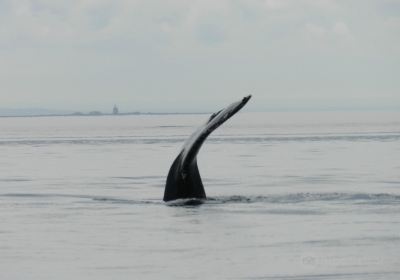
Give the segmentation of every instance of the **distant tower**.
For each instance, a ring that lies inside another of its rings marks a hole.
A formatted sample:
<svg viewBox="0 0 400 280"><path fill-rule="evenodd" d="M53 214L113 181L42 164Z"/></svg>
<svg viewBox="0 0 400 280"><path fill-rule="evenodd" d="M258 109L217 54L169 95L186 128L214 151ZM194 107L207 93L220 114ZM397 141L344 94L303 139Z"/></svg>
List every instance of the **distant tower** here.
<svg viewBox="0 0 400 280"><path fill-rule="evenodd" d="M118 107L115 105L114 105L112 113L115 115L117 115L119 112Z"/></svg>

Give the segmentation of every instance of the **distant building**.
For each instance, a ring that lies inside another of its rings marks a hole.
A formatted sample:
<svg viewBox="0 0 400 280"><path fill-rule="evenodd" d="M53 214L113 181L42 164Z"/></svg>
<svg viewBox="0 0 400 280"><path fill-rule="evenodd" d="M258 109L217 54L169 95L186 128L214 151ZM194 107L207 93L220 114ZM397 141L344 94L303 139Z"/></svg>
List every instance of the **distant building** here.
<svg viewBox="0 0 400 280"><path fill-rule="evenodd" d="M114 105L112 113L115 115L117 115L119 112L118 107L115 105Z"/></svg>

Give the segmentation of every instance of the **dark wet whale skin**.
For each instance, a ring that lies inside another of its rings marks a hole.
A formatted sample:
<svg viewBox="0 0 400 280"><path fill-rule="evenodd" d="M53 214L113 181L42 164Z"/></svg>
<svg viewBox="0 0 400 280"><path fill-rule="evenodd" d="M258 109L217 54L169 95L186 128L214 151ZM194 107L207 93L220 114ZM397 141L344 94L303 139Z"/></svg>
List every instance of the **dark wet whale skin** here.
<svg viewBox="0 0 400 280"><path fill-rule="evenodd" d="M197 164L197 155L202 145L208 136L216 129L236 113L248 102L252 95L250 95L237 102L233 103L224 109L212 114L208 121L194 132L185 143L181 151L174 161L171 167L167 178L163 200L166 201L189 198L206 199L206 195L202 181L199 172Z"/></svg>

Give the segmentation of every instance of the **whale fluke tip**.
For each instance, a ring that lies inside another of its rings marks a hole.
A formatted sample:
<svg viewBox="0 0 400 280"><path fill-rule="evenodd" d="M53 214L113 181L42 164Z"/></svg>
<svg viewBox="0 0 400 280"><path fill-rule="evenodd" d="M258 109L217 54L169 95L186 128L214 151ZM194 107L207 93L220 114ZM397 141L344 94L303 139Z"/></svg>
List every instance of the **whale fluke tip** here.
<svg viewBox="0 0 400 280"><path fill-rule="evenodd" d="M250 95L243 97L242 101L244 102L248 102L246 101L250 100L251 96L252 97L251 93Z"/></svg>

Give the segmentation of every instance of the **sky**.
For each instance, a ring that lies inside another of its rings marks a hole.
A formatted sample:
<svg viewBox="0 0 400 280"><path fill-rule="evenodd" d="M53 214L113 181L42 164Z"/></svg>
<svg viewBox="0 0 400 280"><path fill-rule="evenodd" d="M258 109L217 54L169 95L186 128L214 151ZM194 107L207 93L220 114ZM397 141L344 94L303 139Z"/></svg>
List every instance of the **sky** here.
<svg viewBox="0 0 400 280"><path fill-rule="evenodd" d="M187 112L214 111L250 93L254 96L247 110L258 111L314 110L400 110L400 0L155 0L0 0L0 107L13 108L39 107L61 110L88 111L92 110L111 111L114 104L118 105L121 111Z"/></svg>

